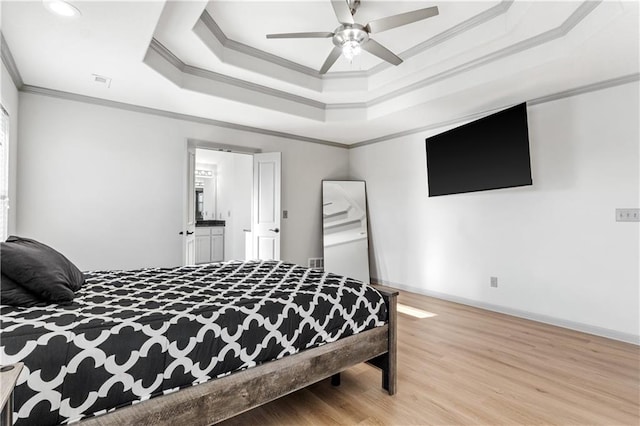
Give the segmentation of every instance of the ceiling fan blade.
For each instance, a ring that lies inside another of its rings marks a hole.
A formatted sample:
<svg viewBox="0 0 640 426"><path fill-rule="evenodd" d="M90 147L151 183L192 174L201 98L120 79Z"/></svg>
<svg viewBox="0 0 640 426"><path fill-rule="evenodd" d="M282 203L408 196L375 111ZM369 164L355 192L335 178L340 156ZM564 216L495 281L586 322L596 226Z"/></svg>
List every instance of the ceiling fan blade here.
<svg viewBox="0 0 640 426"><path fill-rule="evenodd" d="M331 0L332 5L337 18L340 23L345 24L354 24L355 22L351 13L350 8L346 0Z"/></svg>
<svg viewBox="0 0 640 426"><path fill-rule="evenodd" d="M333 37L334 33L330 32L303 32L301 33L289 33L267 34L266 37L268 39L272 39L293 38L328 38Z"/></svg>
<svg viewBox="0 0 640 426"><path fill-rule="evenodd" d="M361 44L361 48L378 57L396 66L404 61L396 55L385 47L380 44L373 39L369 39L366 43Z"/></svg>
<svg viewBox="0 0 640 426"><path fill-rule="evenodd" d="M378 33L390 29L405 25L432 17L439 14L438 8L434 6L431 7L408 12L383 18L369 22L366 26L367 31L373 33Z"/></svg>
<svg viewBox="0 0 640 426"><path fill-rule="evenodd" d="M341 48L336 46L333 49L330 53L326 59L319 72L319 74L325 74L337 60L340 56L342 54L342 50Z"/></svg>

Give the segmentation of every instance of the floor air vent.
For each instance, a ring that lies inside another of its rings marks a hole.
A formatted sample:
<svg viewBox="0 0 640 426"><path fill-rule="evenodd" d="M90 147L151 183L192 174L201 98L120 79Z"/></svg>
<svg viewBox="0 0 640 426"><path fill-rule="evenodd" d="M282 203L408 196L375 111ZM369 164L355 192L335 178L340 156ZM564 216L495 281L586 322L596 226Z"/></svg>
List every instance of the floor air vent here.
<svg viewBox="0 0 640 426"><path fill-rule="evenodd" d="M309 258L308 261L308 267L312 269L314 269L323 270L324 266L324 259L322 258Z"/></svg>

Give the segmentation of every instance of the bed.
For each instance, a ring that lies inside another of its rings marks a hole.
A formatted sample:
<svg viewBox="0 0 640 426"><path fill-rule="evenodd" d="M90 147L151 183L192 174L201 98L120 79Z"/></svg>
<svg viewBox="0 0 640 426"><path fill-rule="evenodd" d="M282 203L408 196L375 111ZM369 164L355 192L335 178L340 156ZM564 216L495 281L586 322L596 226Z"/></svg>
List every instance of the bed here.
<svg viewBox="0 0 640 426"><path fill-rule="evenodd" d="M376 289L361 282L279 261L250 261L221 263L173 268L150 268L131 271L96 271L85 273L86 280L71 303L28 307L1 306L0 363L4 365L22 362L25 366L15 389L14 419L17 425L29 424L48 425L79 422L86 425L145 424L211 424L225 419L331 376L336 384L341 371L361 362L368 362L382 370L382 387L391 394L395 393L395 293L380 287Z"/></svg>

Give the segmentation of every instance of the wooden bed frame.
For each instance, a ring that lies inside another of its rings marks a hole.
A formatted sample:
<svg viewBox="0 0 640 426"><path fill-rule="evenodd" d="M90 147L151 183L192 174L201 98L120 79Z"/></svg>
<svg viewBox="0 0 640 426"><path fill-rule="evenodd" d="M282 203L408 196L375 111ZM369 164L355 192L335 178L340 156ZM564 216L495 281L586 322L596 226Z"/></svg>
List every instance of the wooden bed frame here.
<svg viewBox="0 0 640 426"><path fill-rule="evenodd" d="M384 297L388 310L388 321L385 325L311 349L232 374L228 376L129 406L98 416L80 421L81 426L134 425L207 425L219 422L298 390L321 380L331 377L333 383L338 384L341 371L363 362L368 362L382 370L382 387L391 395L395 394L397 385L396 370L396 347L397 291L386 287L373 285Z"/></svg>

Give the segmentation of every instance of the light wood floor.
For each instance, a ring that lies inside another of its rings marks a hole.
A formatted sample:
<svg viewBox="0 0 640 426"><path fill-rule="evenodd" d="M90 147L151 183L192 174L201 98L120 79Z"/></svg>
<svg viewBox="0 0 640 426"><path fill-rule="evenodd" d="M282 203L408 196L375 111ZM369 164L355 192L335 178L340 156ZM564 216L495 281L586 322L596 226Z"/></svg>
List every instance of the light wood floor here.
<svg viewBox="0 0 640 426"><path fill-rule="evenodd" d="M327 380L226 421L223 425L317 425L321 424L424 425L533 425L544 424L567 425L640 425L640 351L637 346L401 291L399 302L434 313L435 317L421 320L399 313L398 340L398 394L389 397L380 387L380 374L375 368L362 364L342 373L342 386L333 388Z"/></svg>

